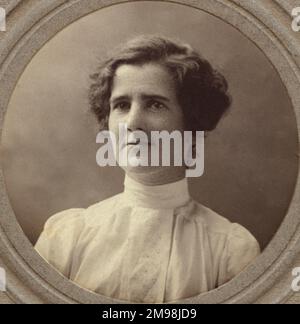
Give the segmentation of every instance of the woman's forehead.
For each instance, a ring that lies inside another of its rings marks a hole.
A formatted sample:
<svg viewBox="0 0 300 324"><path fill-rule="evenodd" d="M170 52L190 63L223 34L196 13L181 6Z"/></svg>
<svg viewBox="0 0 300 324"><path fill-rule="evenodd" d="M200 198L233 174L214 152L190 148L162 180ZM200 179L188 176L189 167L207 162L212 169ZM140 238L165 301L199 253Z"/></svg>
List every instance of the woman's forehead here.
<svg viewBox="0 0 300 324"><path fill-rule="evenodd" d="M141 65L137 65L125 64L118 67L115 73L113 82L111 98L112 97L128 95L141 92L145 94L159 95L164 96L175 96L175 82L168 70L163 66L157 63L148 63Z"/></svg>

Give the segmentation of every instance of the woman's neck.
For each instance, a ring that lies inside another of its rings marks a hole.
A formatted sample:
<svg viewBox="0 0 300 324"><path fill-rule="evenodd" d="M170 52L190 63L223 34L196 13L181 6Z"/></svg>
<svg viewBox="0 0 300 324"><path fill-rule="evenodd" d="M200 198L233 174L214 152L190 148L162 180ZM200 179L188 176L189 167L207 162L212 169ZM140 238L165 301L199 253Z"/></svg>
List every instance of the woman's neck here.
<svg viewBox="0 0 300 324"><path fill-rule="evenodd" d="M154 168L153 170L149 170L149 169L144 172L135 172L127 170L126 174L131 178L136 181L144 185L152 186L161 185L162 185L179 181L185 178L185 168L179 167L161 167L159 168Z"/></svg>

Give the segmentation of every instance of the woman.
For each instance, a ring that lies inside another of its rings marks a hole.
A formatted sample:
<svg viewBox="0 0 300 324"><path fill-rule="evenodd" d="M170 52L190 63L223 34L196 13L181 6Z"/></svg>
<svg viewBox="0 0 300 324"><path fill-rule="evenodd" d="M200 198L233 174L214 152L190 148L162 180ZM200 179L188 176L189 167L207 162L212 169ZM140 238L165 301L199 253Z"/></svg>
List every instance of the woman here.
<svg viewBox="0 0 300 324"><path fill-rule="evenodd" d="M49 219L36 245L37 251L60 272L79 285L103 295L133 302L160 303L194 296L213 289L227 282L243 270L260 252L258 243L247 230L238 224L233 224L210 209L193 200L189 195L187 180L185 176L186 166L129 167L125 168L124 192L85 209L73 209L61 212ZM98 118L102 129L108 128L118 137L119 123L126 123L129 132L142 131L149 135L153 131L212 131L231 104L224 77L212 68L210 64L189 46L162 37L142 36L129 42L108 60L104 62L92 77L93 81L90 91L91 108ZM129 150L139 143L126 143Z"/></svg>

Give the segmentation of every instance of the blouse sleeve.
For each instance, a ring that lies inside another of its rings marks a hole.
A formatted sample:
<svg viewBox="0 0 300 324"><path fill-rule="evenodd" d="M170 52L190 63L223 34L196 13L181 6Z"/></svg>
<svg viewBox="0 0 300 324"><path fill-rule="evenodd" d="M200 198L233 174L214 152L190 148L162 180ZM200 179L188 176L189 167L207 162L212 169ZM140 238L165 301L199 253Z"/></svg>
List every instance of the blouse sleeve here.
<svg viewBox="0 0 300 324"><path fill-rule="evenodd" d="M224 281L226 282L232 279L237 275L248 265L260 254L260 247L257 241L251 233L245 228L238 224L232 224L231 230L228 235L227 246L227 258L226 256L227 261L225 279Z"/></svg>
<svg viewBox="0 0 300 324"><path fill-rule="evenodd" d="M71 209L59 213L53 216L48 219L40 236L35 246L36 251L49 263L53 266L60 272L68 278L70 275L72 260L72 253L84 224L83 209Z"/></svg>

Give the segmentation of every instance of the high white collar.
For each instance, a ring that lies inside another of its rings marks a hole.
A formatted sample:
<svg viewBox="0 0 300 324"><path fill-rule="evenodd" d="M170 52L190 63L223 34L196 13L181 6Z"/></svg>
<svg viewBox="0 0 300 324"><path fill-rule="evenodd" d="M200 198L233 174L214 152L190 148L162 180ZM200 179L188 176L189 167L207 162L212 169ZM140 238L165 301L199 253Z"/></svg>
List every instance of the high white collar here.
<svg viewBox="0 0 300 324"><path fill-rule="evenodd" d="M190 200L190 197L188 187L188 182L186 178L172 183L161 185L152 186L144 185L134 180L126 175L124 183L124 197L130 205L138 206L147 208L162 209L171 209L183 206Z"/></svg>

